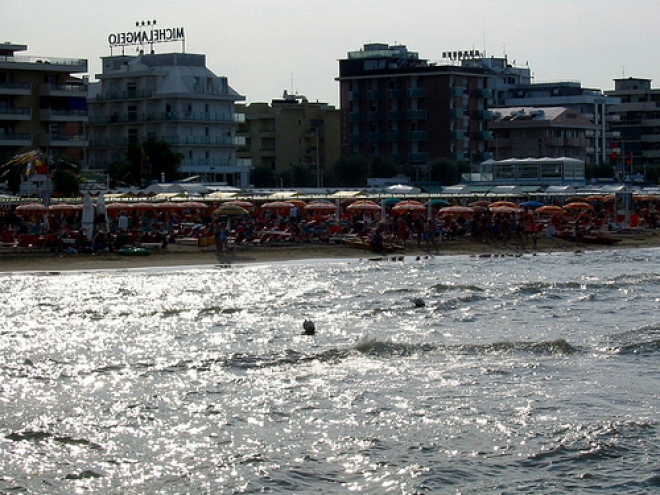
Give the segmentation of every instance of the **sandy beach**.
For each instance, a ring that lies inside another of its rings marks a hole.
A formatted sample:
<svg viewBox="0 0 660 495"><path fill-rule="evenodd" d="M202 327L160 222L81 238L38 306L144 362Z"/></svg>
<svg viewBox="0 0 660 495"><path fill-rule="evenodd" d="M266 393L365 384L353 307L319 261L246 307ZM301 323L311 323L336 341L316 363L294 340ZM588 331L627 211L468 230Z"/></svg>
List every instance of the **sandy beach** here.
<svg viewBox="0 0 660 495"><path fill-rule="evenodd" d="M116 253L85 254L81 253L55 253L35 251L4 249L0 253L0 272L11 272L128 269L163 267L215 265L236 265L316 259L374 259L397 256L441 256L466 255L478 257L491 256L508 256L565 251L582 252L590 250L623 249L646 247L660 247L660 234L653 230L628 233L617 233L612 236L622 239L619 243L612 245L584 244L578 245L573 242L541 237L535 249L529 240L522 249L512 241L507 244L500 242L488 243L474 242L464 239L439 243L437 251L432 245L422 244L419 249L414 241L408 241L404 252L395 255L381 254L340 244L302 243L275 243L263 246L235 246L228 255L218 255L214 249L180 244L170 244L166 248L154 250L150 256L122 256Z"/></svg>

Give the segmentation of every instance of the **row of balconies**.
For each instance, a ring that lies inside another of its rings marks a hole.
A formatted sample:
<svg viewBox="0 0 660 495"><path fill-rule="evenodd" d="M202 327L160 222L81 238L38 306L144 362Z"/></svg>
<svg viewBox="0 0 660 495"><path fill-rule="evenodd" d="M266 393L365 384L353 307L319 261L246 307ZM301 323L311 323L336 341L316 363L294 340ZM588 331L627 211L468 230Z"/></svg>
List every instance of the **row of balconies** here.
<svg viewBox="0 0 660 495"><path fill-rule="evenodd" d="M0 146L24 147L29 146L58 147L74 147L79 148L86 147L88 143L86 136L80 135L54 134L42 134L39 138L36 143L32 133L15 133L13 134L0 134Z"/></svg>
<svg viewBox="0 0 660 495"><path fill-rule="evenodd" d="M414 110L403 110L377 111L371 111L366 113L360 112L352 112L348 114L348 118L349 122L379 121L390 120L423 120L427 119L427 110L419 109ZM493 112L489 110L478 110L477 115L478 119L485 120L493 120L494 116ZM450 113L452 118L461 118L465 117L465 110L461 108L452 108Z"/></svg>
<svg viewBox="0 0 660 495"><path fill-rule="evenodd" d="M388 133L378 132L371 132L366 134L366 140L364 134L357 133L351 134L350 139L351 143L362 143L366 141L371 143L384 142L401 142L405 140L410 141L424 141L428 140L428 135L427 131L410 131L406 132L398 131L393 131ZM481 141L489 141L493 139L491 131L477 131L475 134L475 139ZM466 136L466 132L459 130L455 130L450 132L450 139L454 141L463 140Z"/></svg>
<svg viewBox="0 0 660 495"><path fill-rule="evenodd" d="M182 136L175 135L171 136L164 136L159 139L173 146L201 146L224 147L234 147L245 143L244 138L235 138L223 136ZM92 139L90 145L94 148L110 148L125 147L136 142L136 140L122 137L120 138L96 138Z"/></svg>
<svg viewBox="0 0 660 495"><path fill-rule="evenodd" d="M183 113L173 112L167 112L145 113L130 112L126 114L98 115L90 116L89 122L94 125L141 123L169 122L173 121L180 122L215 123L233 124L236 123L236 115L215 113L217 114L187 112Z"/></svg>
<svg viewBox="0 0 660 495"><path fill-rule="evenodd" d="M66 97L71 97L86 98L88 89L86 85L75 85L41 84L39 87L39 95L55 97L59 96ZM0 85L0 95L29 96L32 94L32 84L25 82L2 82Z"/></svg>
<svg viewBox="0 0 660 495"><path fill-rule="evenodd" d="M153 90L129 90L125 91L119 91L102 93L96 96L96 99L99 101L122 100L129 99L138 99L151 98L153 95Z"/></svg>
<svg viewBox="0 0 660 495"><path fill-rule="evenodd" d="M393 89L385 91L379 90L370 90L366 92L358 91L351 91L349 94L349 101L359 101L364 99L372 101L389 99L390 100L402 99L405 95L409 98L414 99L427 98L427 88L421 88L409 88L406 90L399 90ZM473 96L478 99L487 99L492 98L492 91L489 89L478 89L473 92ZM450 88L450 94L453 98L467 95L466 88L455 86Z"/></svg>

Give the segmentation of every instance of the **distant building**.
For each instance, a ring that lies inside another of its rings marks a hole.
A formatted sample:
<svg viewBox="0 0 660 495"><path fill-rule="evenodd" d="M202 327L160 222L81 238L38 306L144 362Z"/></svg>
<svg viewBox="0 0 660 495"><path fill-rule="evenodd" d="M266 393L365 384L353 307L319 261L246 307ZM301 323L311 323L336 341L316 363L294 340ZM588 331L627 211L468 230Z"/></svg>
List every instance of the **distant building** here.
<svg viewBox="0 0 660 495"><path fill-rule="evenodd" d="M490 106L508 107L514 110L521 107L534 107L538 108L557 107L562 107L577 111L587 118L594 125L586 134L587 140L585 162L589 165L595 165L609 162L610 143L619 139L618 133L613 130L609 111L620 102L618 98L604 95L602 90L583 88L579 82L565 82L523 84L517 85L507 85L506 89L494 89L494 94L498 94L498 99Z"/></svg>
<svg viewBox="0 0 660 495"><path fill-rule="evenodd" d="M324 185L324 171L336 163L340 156L340 146L339 141L340 125L339 110L325 103L311 102L304 96L285 93L281 99L275 99L270 103L254 103L240 107L246 118L239 125L238 135L245 144L239 148L238 155L241 159L250 160L254 168L266 168L272 171L274 186L280 186L284 176L293 178L294 166L304 166L315 179L315 185L320 187ZM284 184L288 186L297 184Z"/></svg>
<svg viewBox="0 0 660 495"><path fill-rule="evenodd" d="M610 150L616 159L619 169L627 175L635 170L640 171L647 166L660 167L660 89L651 89L651 79L630 78L615 80L615 90L606 92L607 95L620 99L620 104L611 107L611 113L614 118L611 129L620 133L620 138Z"/></svg>
<svg viewBox="0 0 660 495"><path fill-rule="evenodd" d="M403 45L391 46L379 43L366 44L360 51L348 52L347 58L339 61L339 73L341 112L342 153L347 156L371 157L381 155L392 158L396 163L413 165L419 171L416 180L425 179L431 162L437 159L452 159L458 162L479 162L489 158L488 145L491 135L486 126L491 115L487 108L487 100L492 96L488 86L488 77L482 67L463 67L455 65L438 65L419 58L418 53L410 51Z"/></svg>
<svg viewBox="0 0 660 495"><path fill-rule="evenodd" d="M88 60L29 56L16 56L15 53L27 50L27 45L1 43L0 48L0 163L20 153L37 149L49 156L82 162L86 144L85 127L87 120L87 80L73 75L88 72Z"/></svg>
<svg viewBox="0 0 660 495"><path fill-rule="evenodd" d="M151 54L121 55L102 58L102 73L96 76L99 81L90 85L89 109L90 113L90 143L89 164L91 168L104 169L112 163L125 160L128 145L154 139L168 143L174 152L183 154L181 170L187 177L198 176L207 182L223 182L233 186L244 187L248 185L249 168L237 160L236 150L237 146L236 133L237 117L234 103L246 99L229 86L227 78L216 75L207 68L204 55L184 53Z"/></svg>
<svg viewBox="0 0 660 495"><path fill-rule="evenodd" d="M509 158L548 157L567 157L585 161L587 153L587 134L594 129L594 125L584 116L577 111L561 107L538 108L534 107L519 107L515 108L499 108L491 109L495 117L489 126L493 134L490 150L497 161Z"/></svg>

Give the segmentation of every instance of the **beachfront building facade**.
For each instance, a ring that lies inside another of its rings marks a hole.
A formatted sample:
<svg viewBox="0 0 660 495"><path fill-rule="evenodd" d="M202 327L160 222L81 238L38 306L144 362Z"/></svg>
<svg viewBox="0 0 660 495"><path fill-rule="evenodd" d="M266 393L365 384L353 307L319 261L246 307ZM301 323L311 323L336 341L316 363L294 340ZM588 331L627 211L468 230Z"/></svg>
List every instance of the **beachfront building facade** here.
<svg viewBox="0 0 660 495"><path fill-rule="evenodd" d="M420 58L418 53L409 51L405 45L390 46L380 43L365 44L361 50L348 52L347 58L339 61L340 106L341 110L341 145L343 155L364 157L385 156L393 159L395 163L413 165L418 173L414 180L425 180L430 169L431 162L437 159L449 159L459 162L480 162L489 158L488 143L492 137L487 125L492 115L487 108L487 102L491 95L488 85L488 78L482 67L463 67L459 65L439 65Z"/></svg>
<svg viewBox="0 0 660 495"><path fill-rule="evenodd" d="M27 50L27 44L1 43L0 48L0 164L20 153L36 150L47 156L83 163L87 143L85 129L88 118L87 111L87 78L74 76L88 71L87 59L70 59L36 56L24 56L19 53Z"/></svg>
<svg viewBox="0 0 660 495"><path fill-rule="evenodd" d="M621 102L618 98L606 95L599 89L583 88L579 82L567 81L563 82L522 84L507 87L505 91L496 91L500 98L491 106L508 107L513 111L522 107L534 107L538 108L561 107L577 111L591 122L592 128L587 131L586 138L586 154L584 158L587 165L597 165L609 162L610 156L611 143L616 142L620 139L619 133L612 128L612 122L618 118L610 116L610 110Z"/></svg>
<svg viewBox="0 0 660 495"><path fill-rule="evenodd" d="M576 111L562 107L519 107L515 108L492 108L494 118L489 127L493 134L490 150L495 160L514 158L541 157L570 157L586 162L589 133L595 128L587 117Z"/></svg>
<svg viewBox="0 0 660 495"><path fill-rule="evenodd" d="M605 91L606 95L620 99L620 103L610 109L613 131L618 131L620 137L618 141L614 141L610 151L617 166L617 170L624 176L642 172L648 167L660 168L660 89L651 88L652 80L631 77L623 79L614 79L615 89L611 91Z"/></svg>
<svg viewBox="0 0 660 495"><path fill-rule="evenodd" d="M327 168L332 166L339 160L340 152L339 138L340 126L339 110L325 103L311 102L304 96L288 94L285 90L282 99L275 99L270 103L253 103L240 107L245 117L239 125L238 135L245 144L238 149L238 157L251 162L253 168L268 172L272 176L272 187L308 185L324 186L324 174ZM306 178L314 184L295 183ZM297 177L297 169L302 171L303 177Z"/></svg>
<svg viewBox="0 0 660 495"><path fill-rule="evenodd" d="M90 137L89 166L95 169L105 169L111 164L125 159L128 146L152 139L168 143L173 151L183 155L180 171L188 177L196 177L209 182L221 182L232 186L245 187L249 182L249 165L238 161L236 151L237 147L236 128L240 116L235 112L235 102L246 99L230 87L226 77L216 75L206 67L205 55L182 53L141 54L135 56L119 55L102 58L102 73L97 75L98 82L91 84L89 97Z"/></svg>

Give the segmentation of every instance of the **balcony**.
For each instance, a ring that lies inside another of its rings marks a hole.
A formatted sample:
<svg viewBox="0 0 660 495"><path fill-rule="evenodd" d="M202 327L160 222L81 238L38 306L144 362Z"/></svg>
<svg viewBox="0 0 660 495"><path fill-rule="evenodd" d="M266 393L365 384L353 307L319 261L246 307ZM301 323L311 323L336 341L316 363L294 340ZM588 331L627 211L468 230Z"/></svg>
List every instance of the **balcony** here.
<svg viewBox="0 0 660 495"><path fill-rule="evenodd" d="M0 146L11 146L15 147L20 146L33 146L33 141L32 134L28 133L18 133L14 134L0 134Z"/></svg>
<svg viewBox="0 0 660 495"><path fill-rule="evenodd" d="M494 120L494 114L492 111L488 110L480 110L478 113L478 118L480 119L489 121Z"/></svg>
<svg viewBox="0 0 660 495"><path fill-rule="evenodd" d="M425 88L412 88L408 89L408 97L411 98L426 98L427 94L427 92Z"/></svg>
<svg viewBox="0 0 660 495"><path fill-rule="evenodd" d="M387 111L387 119L390 120L399 120L403 118L403 112L397 110Z"/></svg>
<svg viewBox="0 0 660 495"><path fill-rule="evenodd" d="M359 144L364 143L364 136L360 134L352 134L349 139L351 144L352 143L355 144Z"/></svg>
<svg viewBox="0 0 660 495"><path fill-rule="evenodd" d="M40 109L40 120L44 122L75 122L82 123L88 121L87 110L66 110L44 109Z"/></svg>
<svg viewBox="0 0 660 495"><path fill-rule="evenodd" d="M370 143L380 143L385 141L385 136L383 133L377 132L369 132L367 136L367 141Z"/></svg>
<svg viewBox="0 0 660 495"><path fill-rule="evenodd" d="M427 140L427 132L425 131L412 131L408 132L408 140L413 141L423 141Z"/></svg>
<svg viewBox="0 0 660 495"><path fill-rule="evenodd" d="M646 134L648 135L644 135L641 137L641 141L645 143L660 143L660 134Z"/></svg>
<svg viewBox="0 0 660 495"><path fill-rule="evenodd" d="M407 115L409 120L424 120L428 117L427 116L426 110L408 110Z"/></svg>
<svg viewBox="0 0 660 495"><path fill-rule="evenodd" d="M621 139L621 133L618 131L609 131L605 133L605 137L609 139Z"/></svg>
<svg viewBox="0 0 660 495"><path fill-rule="evenodd" d="M64 147L71 148L75 147L80 148L87 147L89 143L85 135L61 134L52 134L50 135L45 135L41 136L41 146L60 147Z"/></svg>
<svg viewBox="0 0 660 495"><path fill-rule="evenodd" d="M393 131L388 133L388 141L391 142L401 142L403 139L403 134L397 131Z"/></svg>
<svg viewBox="0 0 660 495"><path fill-rule="evenodd" d="M403 96L403 91L399 90L392 89L387 91L387 95L388 99L395 100L401 99Z"/></svg>
<svg viewBox="0 0 660 495"><path fill-rule="evenodd" d="M464 110L460 108L452 108L450 114L452 118L462 118L464 115Z"/></svg>
<svg viewBox="0 0 660 495"><path fill-rule="evenodd" d="M450 133L450 139L453 140L462 140L464 137L464 132L460 130L452 130Z"/></svg>
<svg viewBox="0 0 660 495"><path fill-rule="evenodd" d="M358 101L362 100L363 96L361 92L359 91L353 91L349 92L349 101L355 102L353 101Z"/></svg>
<svg viewBox="0 0 660 495"><path fill-rule="evenodd" d="M131 99L141 99L150 98L154 95L152 90L136 90L134 91L122 91L105 93L97 95L96 99L99 101L111 101Z"/></svg>
<svg viewBox="0 0 660 495"><path fill-rule="evenodd" d="M367 99L371 101L376 100L380 100L384 99L384 96L382 91L376 90L371 90L367 92Z"/></svg>
<svg viewBox="0 0 660 495"><path fill-rule="evenodd" d="M186 145L190 146L194 145L215 146L229 146L233 147L236 146L236 141L234 138L226 136L189 136L172 135L168 136L164 136L162 140L173 146L177 146ZM270 144L261 149L267 149L274 148L274 146Z"/></svg>
<svg viewBox="0 0 660 495"><path fill-rule="evenodd" d="M0 120L9 121L30 121L32 116L30 108L0 108Z"/></svg>
<svg viewBox="0 0 660 495"><path fill-rule="evenodd" d="M465 161L465 155L462 151L458 151L456 152L452 152L451 154L451 158L452 160L457 162L461 162Z"/></svg>
<svg viewBox="0 0 660 495"><path fill-rule="evenodd" d="M31 95L31 83L16 82L18 83L4 82L0 84L0 95L19 96L27 96Z"/></svg>
<svg viewBox="0 0 660 495"><path fill-rule="evenodd" d="M87 86L78 84L74 85L42 84L39 87L39 92L40 96L53 96L70 97L87 98L88 89Z"/></svg>
<svg viewBox="0 0 660 495"><path fill-rule="evenodd" d="M477 139L479 140L486 141L490 141L493 139L493 135L491 131L479 131L477 134Z"/></svg>
<svg viewBox="0 0 660 495"><path fill-rule="evenodd" d="M385 120L385 112L379 111L369 111L367 115L367 120L370 121L381 121Z"/></svg>
<svg viewBox="0 0 660 495"><path fill-rule="evenodd" d="M422 152L414 152L408 154L408 160L411 165L426 165L429 161L429 157L428 153Z"/></svg>
<svg viewBox="0 0 660 495"><path fill-rule="evenodd" d="M493 94L492 95L492 90L485 88L480 88L475 91L475 97L479 99L488 99L492 98Z"/></svg>
<svg viewBox="0 0 660 495"><path fill-rule="evenodd" d="M348 114L348 121L351 122L363 122L365 119L364 115L360 112L352 112Z"/></svg>
<svg viewBox="0 0 660 495"><path fill-rule="evenodd" d="M465 92L464 88L456 86L454 86L450 88L450 96L457 97L464 96Z"/></svg>

